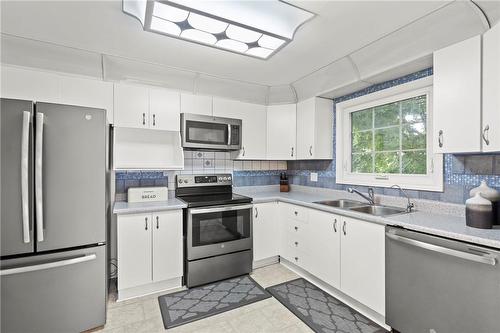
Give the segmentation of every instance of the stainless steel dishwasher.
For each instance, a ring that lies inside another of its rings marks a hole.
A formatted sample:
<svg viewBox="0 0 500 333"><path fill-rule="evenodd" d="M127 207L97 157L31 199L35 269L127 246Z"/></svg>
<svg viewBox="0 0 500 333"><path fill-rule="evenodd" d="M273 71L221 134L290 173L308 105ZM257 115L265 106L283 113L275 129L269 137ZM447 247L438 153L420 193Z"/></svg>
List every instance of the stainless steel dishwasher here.
<svg viewBox="0 0 500 333"><path fill-rule="evenodd" d="M500 252L482 247L394 227L386 227L386 323L399 332L406 333L489 333L500 332L500 267L499 262Z"/></svg>

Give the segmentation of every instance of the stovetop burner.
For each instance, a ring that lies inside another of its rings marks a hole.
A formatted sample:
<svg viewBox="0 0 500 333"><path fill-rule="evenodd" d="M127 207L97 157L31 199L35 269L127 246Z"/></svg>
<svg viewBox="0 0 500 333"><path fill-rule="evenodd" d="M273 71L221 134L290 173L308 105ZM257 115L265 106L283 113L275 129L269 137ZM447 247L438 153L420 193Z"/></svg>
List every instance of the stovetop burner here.
<svg viewBox="0 0 500 333"><path fill-rule="evenodd" d="M252 202L252 198L237 194L232 192L232 174L219 174L207 175L178 175L176 181L176 197L185 202L189 208L196 207L249 203Z"/></svg>

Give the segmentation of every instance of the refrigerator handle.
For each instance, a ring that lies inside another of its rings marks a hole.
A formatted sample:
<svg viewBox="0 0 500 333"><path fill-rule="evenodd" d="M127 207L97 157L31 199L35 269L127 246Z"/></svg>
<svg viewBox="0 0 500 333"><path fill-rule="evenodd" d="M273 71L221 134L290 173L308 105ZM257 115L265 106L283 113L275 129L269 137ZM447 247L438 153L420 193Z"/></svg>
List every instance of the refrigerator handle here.
<svg viewBox="0 0 500 333"><path fill-rule="evenodd" d="M43 185L42 173L43 155L43 137L44 117L43 113L38 112L36 115L36 123L35 146L35 204L37 232L37 241L41 243L44 239L43 231L44 227L43 214L43 193L42 189Z"/></svg>
<svg viewBox="0 0 500 333"><path fill-rule="evenodd" d="M76 264L89 261L95 260L97 257L95 253L90 254L74 258L66 259L58 261L45 263L41 264L18 267L5 269L0 271L0 276L5 276L36 271L55 268L65 266Z"/></svg>
<svg viewBox="0 0 500 333"><path fill-rule="evenodd" d="M30 239L29 220L30 216L29 211L29 143L30 121L31 113L28 111L23 111L22 135L21 142L21 188L22 210L22 218L23 240L24 243L30 243Z"/></svg>

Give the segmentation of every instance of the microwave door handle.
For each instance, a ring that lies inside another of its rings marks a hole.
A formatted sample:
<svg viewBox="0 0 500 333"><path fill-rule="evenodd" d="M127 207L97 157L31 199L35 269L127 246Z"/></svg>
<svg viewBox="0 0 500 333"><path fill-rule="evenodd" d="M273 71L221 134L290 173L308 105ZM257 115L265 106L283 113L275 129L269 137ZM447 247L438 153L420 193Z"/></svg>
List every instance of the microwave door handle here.
<svg viewBox="0 0 500 333"><path fill-rule="evenodd" d="M30 216L29 211L29 167L29 130L31 113L28 111L23 111L22 135L21 142L21 190L22 212L22 220L23 242L26 243L30 243L30 239L29 220Z"/></svg>
<svg viewBox="0 0 500 333"><path fill-rule="evenodd" d="M36 113L36 122L35 145L35 207L37 226L37 241L41 243L44 239L43 231L44 227L43 214L43 183L42 179L43 151L43 137L44 117L44 113Z"/></svg>
<svg viewBox="0 0 500 333"><path fill-rule="evenodd" d="M231 124L226 125L228 126L228 134L227 145L230 146L231 144Z"/></svg>

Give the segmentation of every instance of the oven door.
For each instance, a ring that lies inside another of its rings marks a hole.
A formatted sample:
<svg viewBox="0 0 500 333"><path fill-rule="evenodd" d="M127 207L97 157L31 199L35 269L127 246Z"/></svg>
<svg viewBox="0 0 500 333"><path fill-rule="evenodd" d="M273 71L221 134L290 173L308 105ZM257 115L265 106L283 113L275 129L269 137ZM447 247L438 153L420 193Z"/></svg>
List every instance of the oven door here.
<svg viewBox="0 0 500 333"><path fill-rule="evenodd" d="M252 249L252 204L236 205L216 206L205 208L192 208L187 210L187 256L188 260L194 260L224 254L245 250Z"/></svg>

